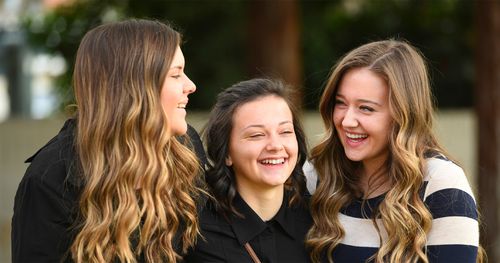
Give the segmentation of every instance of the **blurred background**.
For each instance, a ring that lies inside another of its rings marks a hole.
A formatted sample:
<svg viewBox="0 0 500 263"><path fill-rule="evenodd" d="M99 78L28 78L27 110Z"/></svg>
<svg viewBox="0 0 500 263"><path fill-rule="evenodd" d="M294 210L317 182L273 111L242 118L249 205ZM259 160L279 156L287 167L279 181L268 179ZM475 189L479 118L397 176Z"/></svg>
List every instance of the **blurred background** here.
<svg viewBox="0 0 500 263"><path fill-rule="evenodd" d="M436 115L436 132L446 147L463 165L481 206L484 233L482 242L487 250L491 262L500 262L500 249L498 227L498 211L500 163L500 1L496 0L332 0L328 1L288 0L264 0L260 1L226 0L200 1L134 0L0 0L0 262L10 262L10 223L15 192L26 167L23 161L55 135L67 116L65 107L73 102L71 76L74 58L79 42L85 32L99 24L131 17L155 19L169 22L183 34L184 43L182 47L186 60L186 72L197 85L197 92L190 96L188 120L196 129L201 129L218 92L236 82L256 76L266 76L282 78L298 91L297 104L302 106L304 123L311 147L321 138L323 127L317 111L319 97L331 68L342 54L366 42L390 38L405 39L420 49L427 59L438 111Z"/></svg>

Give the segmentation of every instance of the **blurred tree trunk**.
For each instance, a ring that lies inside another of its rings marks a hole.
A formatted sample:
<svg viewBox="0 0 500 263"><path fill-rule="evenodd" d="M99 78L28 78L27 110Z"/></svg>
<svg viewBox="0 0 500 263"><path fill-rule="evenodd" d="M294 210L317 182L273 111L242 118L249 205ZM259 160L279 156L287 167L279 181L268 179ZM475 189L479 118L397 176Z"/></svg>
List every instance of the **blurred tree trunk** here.
<svg viewBox="0 0 500 263"><path fill-rule="evenodd" d="M299 4L297 0L278 1L268 0L260 0L258 1L250 1L248 10L249 32L248 36L249 72L252 76L263 76L280 78L295 88L297 92L296 104L299 108L302 105L300 88L303 84L301 52L300 37L299 8Z"/></svg>
<svg viewBox="0 0 500 263"><path fill-rule="evenodd" d="M8 63L5 63L5 72L7 76L7 86L10 97L10 115L13 117L30 117L31 113L31 100L32 96L30 88L27 84L27 77L23 69L23 60L24 58L23 53L24 49L22 37L19 33L5 33L1 36L8 38L12 43L4 46L3 54L0 55Z"/></svg>
<svg viewBox="0 0 500 263"><path fill-rule="evenodd" d="M478 181L479 189L478 194L484 227L482 241L491 262L500 262L500 255L499 216L498 205L500 197L500 103L500 1L476 1L476 45L475 50L476 54L475 95L475 103L478 120Z"/></svg>

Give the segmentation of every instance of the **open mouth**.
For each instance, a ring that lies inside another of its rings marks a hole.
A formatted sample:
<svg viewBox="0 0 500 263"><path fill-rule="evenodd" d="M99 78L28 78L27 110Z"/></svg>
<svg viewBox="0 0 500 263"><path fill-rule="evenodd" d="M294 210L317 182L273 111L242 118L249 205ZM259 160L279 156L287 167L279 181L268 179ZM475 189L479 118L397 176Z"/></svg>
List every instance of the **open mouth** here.
<svg viewBox="0 0 500 263"><path fill-rule="evenodd" d="M361 141L367 138L369 136L366 134L358 134L350 133L346 132L346 137L350 140L357 142Z"/></svg>
<svg viewBox="0 0 500 263"><path fill-rule="evenodd" d="M277 165L284 164L285 162L285 158L277 158L275 159L265 159L260 161L261 164L268 165Z"/></svg>

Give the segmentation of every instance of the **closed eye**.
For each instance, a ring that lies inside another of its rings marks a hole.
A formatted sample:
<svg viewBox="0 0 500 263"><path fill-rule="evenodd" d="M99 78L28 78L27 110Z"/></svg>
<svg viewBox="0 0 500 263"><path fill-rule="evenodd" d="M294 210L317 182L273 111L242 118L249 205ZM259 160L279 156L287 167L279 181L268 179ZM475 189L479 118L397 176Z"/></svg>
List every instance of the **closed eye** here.
<svg viewBox="0 0 500 263"><path fill-rule="evenodd" d="M342 106L346 105L344 101L339 99L336 99L335 102L335 106Z"/></svg>
<svg viewBox="0 0 500 263"><path fill-rule="evenodd" d="M182 76L180 75L173 75L172 78L177 79L178 79Z"/></svg>
<svg viewBox="0 0 500 263"><path fill-rule="evenodd" d="M256 133L258 134L252 134L248 136L251 138L258 138L264 136L264 134L260 133Z"/></svg>
<svg viewBox="0 0 500 263"><path fill-rule="evenodd" d="M360 106L360 110L366 112L373 112L375 111L372 107L366 106Z"/></svg>

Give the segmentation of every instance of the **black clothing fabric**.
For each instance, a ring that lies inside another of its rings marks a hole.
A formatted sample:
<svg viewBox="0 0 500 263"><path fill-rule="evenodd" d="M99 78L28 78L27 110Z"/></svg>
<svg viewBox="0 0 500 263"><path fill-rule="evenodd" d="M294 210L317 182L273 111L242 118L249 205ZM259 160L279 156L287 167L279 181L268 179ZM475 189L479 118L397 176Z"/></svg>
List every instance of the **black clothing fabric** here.
<svg viewBox="0 0 500 263"><path fill-rule="evenodd" d="M296 263L310 262L309 254L305 247L305 236L313 222L306 204L302 204L290 207L286 196L277 214L270 220L266 222L259 217L238 194L233 201L236 209L246 217L242 218L234 216L228 221L221 215L216 212L214 205L210 200L200 215L201 238L199 236L196 246L190 250L184 259L186 263L197 262L226 262L253 263L252 259L244 247L245 242L249 242L261 262L266 263ZM308 202L308 197L306 197L306 203Z"/></svg>
<svg viewBox="0 0 500 263"><path fill-rule="evenodd" d="M76 155L74 144L76 124L76 119L68 119L58 134L26 161L31 163L19 185L15 198L11 237L12 245L12 262L59 262L64 261L71 262L68 250L75 236L75 221L78 211L78 199L83 187L82 182L77 175L75 167ZM206 163L206 156L200 139L196 131L190 125L187 132L191 139L193 148L203 165Z"/></svg>
<svg viewBox="0 0 500 263"><path fill-rule="evenodd" d="M208 163L207 159L203 144L198 133L192 126L188 125L187 133L186 133L189 138L191 143L185 142L185 141L181 139L185 137L180 137L179 141L187 145L195 152L197 157L200 162L202 168L205 169L205 165Z"/></svg>

